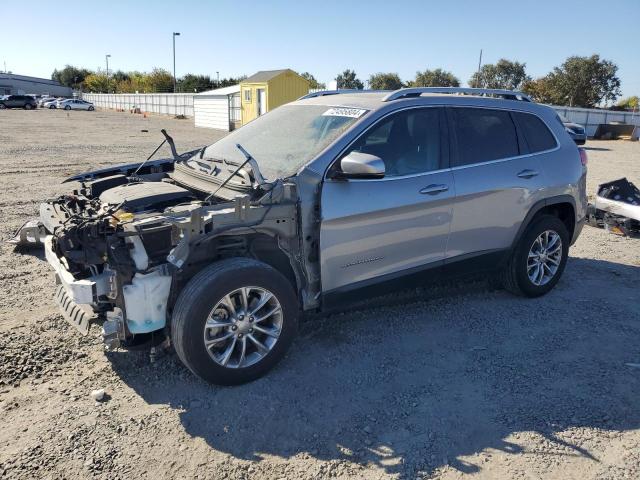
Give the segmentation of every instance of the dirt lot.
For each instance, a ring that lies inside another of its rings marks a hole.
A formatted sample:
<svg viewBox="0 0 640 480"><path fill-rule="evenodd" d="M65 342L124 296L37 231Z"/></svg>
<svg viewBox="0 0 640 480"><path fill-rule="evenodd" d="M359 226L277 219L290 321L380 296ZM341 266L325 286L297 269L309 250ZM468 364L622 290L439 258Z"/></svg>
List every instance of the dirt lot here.
<svg viewBox="0 0 640 480"><path fill-rule="evenodd" d="M640 362L640 240L620 238L587 226L571 253L565 275L555 290L543 298L528 301L491 288L482 279L406 292L342 313L304 319L300 336L286 359L266 377L249 385L231 388L209 387L192 376L172 354L150 364L148 352L103 352L98 331L86 339L67 326L52 302L54 276L41 256L18 254L2 243L0 252L0 478L50 478L254 478L258 479L357 478L458 478L468 473L477 478L629 479L640 477L640 369L626 364ZM1 238L5 238L26 219L36 214L38 202L67 190L60 181L73 172L145 158L160 141L159 128L168 128L181 151L210 143L221 134L193 127L191 121L108 112L67 112L42 110L0 112ZM640 183L640 143L589 142L591 193L597 183L625 176ZM95 388L106 388L108 400L96 404L88 394Z"/></svg>

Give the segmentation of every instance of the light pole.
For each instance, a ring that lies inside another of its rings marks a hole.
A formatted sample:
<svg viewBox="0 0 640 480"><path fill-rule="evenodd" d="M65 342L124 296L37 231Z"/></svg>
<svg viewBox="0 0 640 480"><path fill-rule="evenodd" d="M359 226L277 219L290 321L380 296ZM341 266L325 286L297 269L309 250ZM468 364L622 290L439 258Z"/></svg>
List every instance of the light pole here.
<svg viewBox="0 0 640 480"><path fill-rule="evenodd" d="M106 72L107 80L109 77L109 59L111 56L110 54L106 54L105 56L106 64Z"/></svg>
<svg viewBox="0 0 640 480"><path fill-rule="evenodd" d="M173 40L173 82L174 86L173 90L175 94L176 91L176 77L175 56L175 37L180 35L180 33L178 32L173 32L172 38Z"/></svg>
<svg viewBox="0 0 640 480"><path fill-rule="evenodd" d="M216 89L217 88L221 87L220 86L219 71L216 71L217 79Z"/></svg>

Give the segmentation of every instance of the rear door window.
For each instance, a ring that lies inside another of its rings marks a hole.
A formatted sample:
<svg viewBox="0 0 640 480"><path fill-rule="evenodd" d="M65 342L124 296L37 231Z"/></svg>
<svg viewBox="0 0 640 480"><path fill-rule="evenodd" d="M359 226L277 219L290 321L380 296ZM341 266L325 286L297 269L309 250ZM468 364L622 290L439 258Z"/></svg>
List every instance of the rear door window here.
<svg viewBox="0 0 640 480"><path fill-rule="evenodd" d="M517 133L515 126L508 111L479 108L452 108L453 125L456 137L457 153L453 166L461 166L518 156L520 152Z"/></svg>
<svg viewBox="0 0 640 480"><path fill-rule="evenodd" d="M529 153L535 153L555 148L557 145L555 138L543 121L535 115L519 112L512 112L525 138L529 148Z"/></svg>

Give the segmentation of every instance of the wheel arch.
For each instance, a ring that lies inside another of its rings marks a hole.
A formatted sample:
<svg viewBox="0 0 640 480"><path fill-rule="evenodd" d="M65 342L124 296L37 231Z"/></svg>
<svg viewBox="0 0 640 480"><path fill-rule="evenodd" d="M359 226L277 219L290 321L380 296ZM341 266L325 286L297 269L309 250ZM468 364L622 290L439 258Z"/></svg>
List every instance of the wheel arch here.
<svg viewBox="0 0 640 480"><path fill-rule="evenodd" d="M576 226L576 208L575 199L570 195L560 195L541 200L532 206L521 224L512 244L512 249L515 248L526 230L531 223L540 216L548 214L558 217L565 225L569 234L570 238L573 238Z"/></svg>
<svg viewBox="0 0 640 480"><path fill-rule="evenodd" d="M199 245L197 258L190 258L186 265L178 277L170 299L171 309L178 296L193 277L212 264L222 260L233 258L251 258L271 267L283 275L290 283L299 301L301 285L297 275L292 266L289 254L284 251L278 242L278 238L264 233L252 233L254 234L226 235L212 238L210 242Z"/></svg>

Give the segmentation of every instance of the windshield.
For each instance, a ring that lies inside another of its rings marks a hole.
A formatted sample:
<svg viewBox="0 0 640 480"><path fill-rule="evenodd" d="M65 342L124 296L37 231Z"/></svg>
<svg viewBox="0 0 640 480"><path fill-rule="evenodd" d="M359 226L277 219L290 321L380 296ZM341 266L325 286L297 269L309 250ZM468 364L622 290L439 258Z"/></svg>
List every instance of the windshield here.
<svg viewBox="0 0 640 480"><path fill-rule="evenodd" d="M267 114L258 118L206 148L203 159L221 159L239 164L246 159L236 146L238 144L245 148L256 160L262 174L266 179L273 180L290 176L296 173L300 167L312 159L355 122L367 110L348 108L331 107L324 105L287 105L278 108Z"/></svg>

